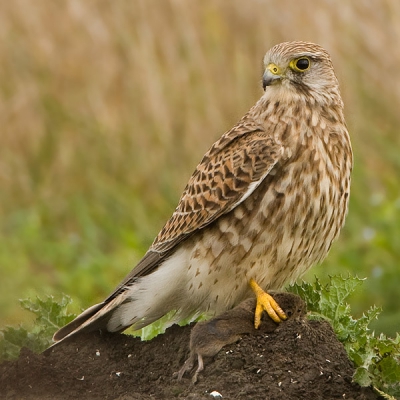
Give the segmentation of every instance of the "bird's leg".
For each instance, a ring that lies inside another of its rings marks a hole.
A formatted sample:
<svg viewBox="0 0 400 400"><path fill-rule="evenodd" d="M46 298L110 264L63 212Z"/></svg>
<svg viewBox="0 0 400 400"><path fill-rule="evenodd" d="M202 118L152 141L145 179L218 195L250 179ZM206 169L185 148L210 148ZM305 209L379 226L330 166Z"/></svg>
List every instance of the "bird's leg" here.
<svg viewBox="0 0 400 400"><path fill-rule="evenodd" d="M287 319L287 316L272 296L267 293L251 278L249 284L256 296L256 300L257 300L254 319L254 325L257 330L261 322L261 318L263 311L266 311L272 320L279 323Z"/></svg>

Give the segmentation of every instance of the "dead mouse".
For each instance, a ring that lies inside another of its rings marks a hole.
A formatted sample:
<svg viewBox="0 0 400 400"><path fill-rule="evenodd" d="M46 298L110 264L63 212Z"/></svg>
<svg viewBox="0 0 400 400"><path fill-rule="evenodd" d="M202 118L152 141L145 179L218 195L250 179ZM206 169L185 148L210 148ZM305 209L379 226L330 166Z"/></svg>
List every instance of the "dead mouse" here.
<svg viewBox="0 0 400 400"><path fill-rule="evenodd" d="M251 298L244 301L234 308L208 321L198 323L192 328L190 339L190 353L189 357L177 374L178 380L181 380L186 371L192 370L197 356L198 367L195 372L192 379L194 384L197 380L197 376L204 368L203 357L212 357L218 353L223 346L236 342L244 334L256 334L271 333L280 325L272 320L267 313L263 313L262 322L259 329L254 329L254 313L256 305L256 299ZM269 292L274 298L285 312L288 319L301 318L306 314L306 308L305 304L301 298L295 294L284 292Z"/></svg>

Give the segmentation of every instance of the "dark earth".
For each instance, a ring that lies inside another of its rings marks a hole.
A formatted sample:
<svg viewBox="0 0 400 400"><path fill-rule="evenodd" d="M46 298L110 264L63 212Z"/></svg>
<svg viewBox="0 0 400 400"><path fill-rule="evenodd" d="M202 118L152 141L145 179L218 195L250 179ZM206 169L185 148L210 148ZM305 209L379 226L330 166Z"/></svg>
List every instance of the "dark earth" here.
<svg viewBox="0 0 400 400"><path fill-rule="evenodd" d="M342 345L337 339L330 325L323 321L310 321L305 318L304 309L296 295L282 294L278 302L289 316L288 320L278 325L267 317L263 318L260 330L255 331L252 325L255 301L251 300L207 323L198 324L190 340L192 326L181 327L174 325L163 334L146 343L135 337L119 334L96 333L77 335L42 354L36 354L26 349L22 349L19 360L0 363L0 398L5 399L112 399L126 400L137 399L278 399L378 399L371 388L362 388L351 381L354 369ZM204 370L198 373L196 383L192 382L198 354L204 356ZM194 361L193 371L184 361ZM179 381L177 372L182 368L183 377ZM220 350L222 345L231 342Z"/></svg>

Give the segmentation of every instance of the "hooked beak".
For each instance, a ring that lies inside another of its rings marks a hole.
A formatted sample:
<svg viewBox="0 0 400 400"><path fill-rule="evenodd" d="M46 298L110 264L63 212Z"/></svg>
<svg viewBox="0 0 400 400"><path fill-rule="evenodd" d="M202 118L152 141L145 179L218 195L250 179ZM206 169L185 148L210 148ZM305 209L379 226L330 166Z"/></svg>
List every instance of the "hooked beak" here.
<svg viewBox="0 0 400 400"><path fill-rule="evenodd" d="M266 67L264 74L263 75L263 89L265 90L267 86L269 86L273 84L277 81L282 79L282 73L281 69L275 64L271 63Z"/></svg>

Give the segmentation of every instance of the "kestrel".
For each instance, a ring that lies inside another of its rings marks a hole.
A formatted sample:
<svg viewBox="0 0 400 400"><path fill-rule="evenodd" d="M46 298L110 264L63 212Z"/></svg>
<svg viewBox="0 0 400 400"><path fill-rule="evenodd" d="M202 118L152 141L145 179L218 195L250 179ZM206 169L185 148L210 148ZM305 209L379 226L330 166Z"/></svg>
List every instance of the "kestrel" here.
<svg viewBox="0 0 400 400"><path fill-rule="evenodd" d="M352 164L352 150L343 112L343 106L338 83L329 54L317 44L296 41L277 44L267 52L264 59L265 70L262 80L264 92L261 98L240 121L214 144L204 156L191 177L172 216L166 223L143 258L108 298L86 310L73 321L56 332L53 340L58 341L79 332L86 332L101 329L112 332L120 332L132 325L136 329L146 326L171 311L175 310L174 321L203 314L216 315L232 308L255 292L257 300L255 327L259 325L262 311L266 310L275 321L286 319L285 313L266 291L279 288L303 275L311 266L323 261L344 223L348 205Z"/></svg>

